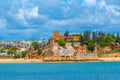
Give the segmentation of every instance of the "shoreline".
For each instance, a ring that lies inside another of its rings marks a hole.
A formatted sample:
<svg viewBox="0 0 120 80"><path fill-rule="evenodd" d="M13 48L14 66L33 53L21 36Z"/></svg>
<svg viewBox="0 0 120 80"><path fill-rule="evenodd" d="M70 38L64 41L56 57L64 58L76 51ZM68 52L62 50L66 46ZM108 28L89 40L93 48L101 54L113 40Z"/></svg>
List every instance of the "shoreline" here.
<svg viewBox="0 0 120 80"><path fill-rule="evenodd" d="M72 61L42 61L42 59L26 59L22 58L18 59L0 59L0 64L2 64L7 63L5 64L9 63L7 64L12 63L76 63L89 62L120 62L120 57L116 57L118 58L98 58L95 60L86 60Z"/></svg>
<svg viewBox="0 0 120 80"><path fill-rule="evenodd" d="M22 58L18 59L0 59L0 64L3 63L42 63L42 60L40 59L27 59Z"/></svg>

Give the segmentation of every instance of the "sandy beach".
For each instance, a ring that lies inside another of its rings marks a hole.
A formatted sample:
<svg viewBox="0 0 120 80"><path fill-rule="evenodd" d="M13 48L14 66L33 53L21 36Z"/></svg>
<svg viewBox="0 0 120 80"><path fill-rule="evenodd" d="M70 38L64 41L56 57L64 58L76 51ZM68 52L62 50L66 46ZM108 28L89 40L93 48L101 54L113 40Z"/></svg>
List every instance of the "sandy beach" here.
<svg viewBox="0 0 120 80"><path fill-rule="evenodd" d="M0 59L0 63L42 63L45 62L41 60L43 59L26 59L20 58L22 59ZM99 58L95 61L83 61L86 62L120 62L120 57L116 57L118 58ZM67 62L65 63L70 62L76 62L74 61L57 61L59 62L55 61L50 61L50 63L54 63L52 62L58 63L63 62L61 63ZM49 62L49 61L48 60L48 62ZM78 62L79 62L79 61L78 60Z"/></svg>
<svg viewBox="0 0 120 80"><path fill-rule="evenodd" d="M0 59L0 63L41 63L43 61L40 59L26 59L20 58L22 59Z"/></svg>
<svg viewBox="0 0 120 80"><path fill-rule="evenodd" d="M120 61L120 57L115 57L111 58L113 57L109 58L104 58L106 57L102 58L99 58L97 59L102 61L109 62L113 62L118 61L119 62Z"/></svg>

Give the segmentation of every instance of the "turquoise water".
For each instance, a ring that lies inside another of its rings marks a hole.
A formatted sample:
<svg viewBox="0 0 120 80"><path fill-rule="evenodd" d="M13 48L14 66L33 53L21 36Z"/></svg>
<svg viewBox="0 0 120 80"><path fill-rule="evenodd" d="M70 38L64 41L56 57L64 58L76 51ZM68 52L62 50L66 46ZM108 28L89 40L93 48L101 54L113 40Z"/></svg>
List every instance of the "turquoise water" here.
<svg viewBox="0 0 120 80"><path fill-rule="evenodd" d="M46 63L34 64L0 64L0 80L120 80L120 64L119 62L115 62L103 63L99 62L101 63L69 63L65 64L67 63L55 64Z"/></svg>

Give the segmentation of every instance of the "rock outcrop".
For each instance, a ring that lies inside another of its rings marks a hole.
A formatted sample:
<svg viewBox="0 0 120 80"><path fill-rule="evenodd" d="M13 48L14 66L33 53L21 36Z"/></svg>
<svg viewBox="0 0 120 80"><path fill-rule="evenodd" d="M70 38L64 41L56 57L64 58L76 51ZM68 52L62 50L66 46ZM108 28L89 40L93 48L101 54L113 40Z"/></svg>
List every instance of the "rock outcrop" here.
<svg viewBox="0 0 120 80"><path fill-rule="evenodd" d="M56 56L73 56L75 51L71 45L72 44L67 43L65 47L62 47L60 46L56 43L55 43L52 49L52 51L55 57Z"/></svg>
<svg viewBox="0 0 120 80"><path fill-rule="evenodd" d="M42 52L45 56L69 56L73 56L75 51L71 45L72 44L67 43L65 47L62 47L57 44L59 43L54 43L54 44L50 46L43 49ZM52 55L50 55L50 54L51 54Z"/></svg>

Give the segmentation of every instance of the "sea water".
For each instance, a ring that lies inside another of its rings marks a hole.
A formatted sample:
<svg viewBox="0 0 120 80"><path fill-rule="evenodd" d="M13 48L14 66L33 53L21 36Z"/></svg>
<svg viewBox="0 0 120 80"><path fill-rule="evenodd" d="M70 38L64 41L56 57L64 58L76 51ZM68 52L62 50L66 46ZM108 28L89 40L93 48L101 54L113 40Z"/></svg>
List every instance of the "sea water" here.
<svg viewBox="0 0 120 80"><path fill-rule="evenodd" d="M37 64L39 63L33 64L0 64L0 80L120 80L120 62L97 62L99 63L95 62L96 63L92 62L94 63L41 63Z"/></svg>

